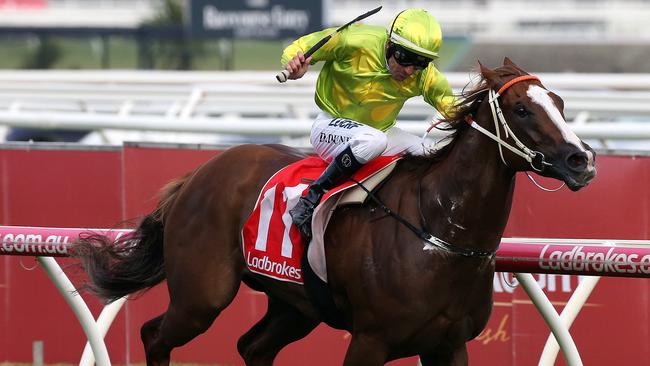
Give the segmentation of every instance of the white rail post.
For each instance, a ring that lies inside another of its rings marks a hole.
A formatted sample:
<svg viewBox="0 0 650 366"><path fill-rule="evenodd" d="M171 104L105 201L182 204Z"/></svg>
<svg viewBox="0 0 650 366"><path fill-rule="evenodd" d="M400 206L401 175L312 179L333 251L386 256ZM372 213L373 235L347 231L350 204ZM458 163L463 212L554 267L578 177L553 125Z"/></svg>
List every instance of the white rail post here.
<svg viewBox="0 0 650 366"><path fill-rule="evenodd" d="M567 328L563 323L553 306L531 274L527 273L515 273L516 277L535 305L540 313L543 317L558 341L569 366L583 366L583 365L576 346Z"/></svg>
<svg viewBox="0 0 650 366"><path fill-rule="evenodd" d="M560 318L568 329L572 324L588 298L599 281L601 277L593 276L586 276L580 283L574 292L561 313ZM560 347L552 332L548 338L541 356L540 359L539 366L550 366L554 365Z"/></svg>
<svg viewBox="0 0 650 366"><path fill-rule="evenodd" d="M111 366L111 364L107 349L93 316L90 310L73 285L54 258L48 257L37 257L37 259L73 311L80 323L84 332L86 335L97 361L97 366Z"/></svg>
<svg viewBox="0 0 650 366"><path fill-rule="evenodd" d="M127 300L127 297L123 297L111 303L104 307L97 320L96 324L102 338L103 339L113 322L115 318ZM90 342L88 341L84 349L79 365L82 366L93 366L95 359Z"/></svg>

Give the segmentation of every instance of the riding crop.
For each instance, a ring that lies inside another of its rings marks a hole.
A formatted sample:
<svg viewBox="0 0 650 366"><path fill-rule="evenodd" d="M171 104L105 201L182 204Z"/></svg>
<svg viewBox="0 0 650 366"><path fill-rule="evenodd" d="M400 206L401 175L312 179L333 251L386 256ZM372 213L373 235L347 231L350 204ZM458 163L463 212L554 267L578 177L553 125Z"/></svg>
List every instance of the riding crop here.
<svg viewBox="0 0 650 366"><path fill-rule="evenodd" d="M359 16L353 20L340 27L333 32L322 39L310 48L304 55L305 59L306 59L319 49L327 42L337 33L342 30L346 28L350 25L356 22L366 18L380 11L383 6L380 6L363 14ZM276 75L276 79L281 83L283 83L287 81L289 74L289 70L283 70Z"/></svg>

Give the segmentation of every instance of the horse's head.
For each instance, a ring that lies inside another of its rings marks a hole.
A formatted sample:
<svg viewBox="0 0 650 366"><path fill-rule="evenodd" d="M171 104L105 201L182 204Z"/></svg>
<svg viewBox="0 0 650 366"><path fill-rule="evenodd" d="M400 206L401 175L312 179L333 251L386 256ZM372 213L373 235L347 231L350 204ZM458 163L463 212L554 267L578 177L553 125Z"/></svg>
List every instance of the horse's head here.
<svg viewBox="0 0 650 366"><path fill-rule="evenodd" d="M541 175L558 179L564 181L571 190L575 191L587 185L596 176L595 153L587 144L580 140L568 126L563 113L564 103L559 96L545 88L537 78L528 74L507 58L502 67L492 70L480 65L482 75L489 89L488 100L485 104L490 103L490 107L484 109L483 115L494 119L496 134L510 147L500 144L501 159L509 166L518 171L534 171Z"/></svg>

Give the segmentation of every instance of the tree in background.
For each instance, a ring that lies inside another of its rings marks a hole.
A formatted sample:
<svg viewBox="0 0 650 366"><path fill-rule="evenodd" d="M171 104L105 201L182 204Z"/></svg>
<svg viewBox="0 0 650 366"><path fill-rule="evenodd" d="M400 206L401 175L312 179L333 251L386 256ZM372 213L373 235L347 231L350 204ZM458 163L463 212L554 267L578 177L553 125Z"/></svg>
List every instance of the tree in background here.
<svg viewBox="0 0 650 366"><path fill-rule="evenodd" d="M151 47L149 51L152 58L152 64L153 68L184 70L188 70L192 69L192 54L204 52L202 42L191 40L184 29L185 9L182 0L165 0L157 11L153 18L147 21L142 25L146 28L158 29L151 34L158 34L154 40L148 44L141 44L141 47Z"/></svg>
<svg viewBox="0 0 650 366"><path fill-rule="evenodd" d="M51 69L61 57L61 51L59 46L49 36L40 36L38 39L38 44L35 50L27 54L22 64L23 69Z"/></svg>

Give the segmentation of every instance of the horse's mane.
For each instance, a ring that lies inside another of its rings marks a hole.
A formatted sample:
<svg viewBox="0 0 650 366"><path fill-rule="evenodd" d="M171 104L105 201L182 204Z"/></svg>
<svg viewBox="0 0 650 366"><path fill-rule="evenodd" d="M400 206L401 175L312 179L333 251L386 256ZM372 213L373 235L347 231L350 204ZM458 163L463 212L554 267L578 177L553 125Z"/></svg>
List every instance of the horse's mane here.
<svg viewBox="0 0 650 366"><path fill-rule="evenodd" d="M428 154L422 156L408 155L402 161L407 163L412 162L414 166L425 169L432 165L444 160L462 135L468 130L470 126L465 120L467 116L475 115L484 99L487 95L489 88L487 79L480 73L478 73L478 80L469 82L460 93L456 95L457 101L452 110L446 117L442 119L436 128L440 130L453 131L450 135L446 136L441 142L444 146ZM517 76L522 74L522 70L510 65L504 65L494 70L500 77Z"/></svg>

